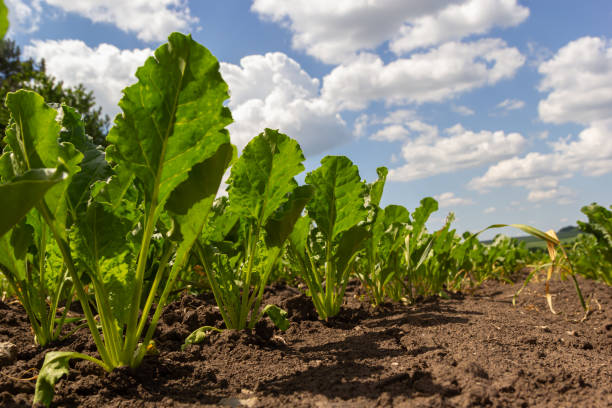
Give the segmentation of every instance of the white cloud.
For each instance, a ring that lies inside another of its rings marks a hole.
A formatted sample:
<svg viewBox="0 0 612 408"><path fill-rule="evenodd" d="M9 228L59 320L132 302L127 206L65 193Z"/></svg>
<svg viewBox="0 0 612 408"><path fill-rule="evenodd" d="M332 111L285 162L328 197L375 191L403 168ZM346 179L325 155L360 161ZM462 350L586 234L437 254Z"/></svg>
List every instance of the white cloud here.
<svg viewBox="0 0 612 408"><path fill-rule="evenodd" d="M571 202L575 193L567 187L560 184L563 180L573 178L577 173L586 176L599 176L612 172L612 102L612 43L599 38L583 37L564 46L549 60L540 64L539 71L543 76L539 90L549 92L546 98L539 103L540 120L558 124L570 122L584 124L588 126L576 137L560 138L549 143L551 151L542 153L532 152L522 157L515 157L503 161L489 168L485 174L470 181L469 186L474 189L482 191L509 185L526 188L529 192L528 197L529 201L555 200L561 203ZM541 137L548 138L550 133L544 132Z"/></svg>
<svg viewBox="0 0 612 408"><path fill-rule="evenodd" d="M44 58L46 62L46 68L48 73L63 81L67 86L75 86L82 83L89 90L93 90L97 103L101 106L106 114L113 115L119 112L118 103L121 97L121 90L136 81L135 74L137 68L142 65L148 56L152 55L152 49L121 50L114 46L104 43L94 48L90 48L81 40L47 40L45 41L34 41L24 48L24 56L33 58L37 60Z"/></svg>
<svg viewBox="0 0 612 408"><path fill-rule="evenodd" d="M174 31L187 32L199 21L196 17L192 16L186 0L80 0L76 1L56 0L44 0L48 4L59 8L66 12L75 13L96 22L109 23L114 25L123 31L135 33L140 40L151 42L156 41L165 41L168 35Z"/></svg>
<svg viewBox="0 0 612 408"><path fill-rule="evenodd" d="M521 109L525 106L525 102L521 100L513 99L505 99L505 100L499 103L496 107L499 109L506 110L504 111L517 110Z"/></svg>
<svg viewBox="0 0 612 408"><path fill-rule="evenodd" d="M380 141L384 141L391 142L405 140L409 134L409 132L404 126L400 125L391 125L386 127L385 127L372 135L370 138L371 140Z"/></svg>
<svg viewBox="0 0 612 408"><path fill-rule="evenodd" d="M326 63L341 63L352 57L358 50L371 50L395 36L406 20L423 16L435 12L448 4L448 0L414 0L407 4L405 0L381 0L376 2L368 0L336 0L332 1L318 0L255 0L251 9L262 17L283 24L293 32L292 43L293 48L302 50Z"/></svg>
<svg viewBox="0 0 612 408"><path fill-rule="evenodd" d="M32 0L27 3L21 0L5 0L5 4L9 11L9 19L10 23L8 35L10 38L15 33L31 33L36 31L40 22L42 9L40 0Z"/></svg>
<svg viewBox="0 0 612 408"><path fill-rule="evenodd" d="M482 34L487 32L495 26L507 27L516 26L525 20L529 15L529 9L518 4L516 0L469 0L458 4L452 3L438 12L415 19L402 26L397 36L390 44L390 49L397 54L402 54L417 48L430 46L449 41L460 39L472 34Z"/></svg>
<svg viewBox="0 0 612 408"><path fill-rule="evenodd" d="M279 23L292 31L292 46L327 63L335 64L344 63L361 51L371 51L387 41L391 40L390 47L395 53L402 53L417 47L437 45L443 42L461 39L471 34L482 34L497 26L507 27L517 25L530 14L527 8L517 5L516 0L412 0L408 2L404 0L337 0L333 1L317 0L255 0L251 9L263 18Z"/></svg>
<svg viewBox="0 0 612 408"><path fill-rule="evenodd" d="M493 132L484 130L479 132L475 132L465 129L459 124L444 130L445 137L439 137L437 127L416 121L404 124L406 132L417 132L419 136L405 141L402 147L402 154L405 164L400 167L389 170L389 180L408 181L463 169L475 167L500 160L518 153L525 146L525 139L518 133L506 133L502 131Z"/></svg>
<svg viewBox="0 0 612 408"><path fill-rule="evenodd" d="M557 124L571 122L589 125L595 121L602 120L612 117L612 42L600 38L584 37L571 42L559 50L554 57L539 66L539 71L543 76L539 89L544 92L551 91L546 98L539 103L539 115L543 121Z"/></svg>
<svg viewBox="0 0 612 408"><path fill-rule="evenodd" d="M471 109L468 107L460 105L454 105L454 103L451 107L452 111L457 113L463 116L470 116L475 114L475 111Z"/></svg>
<svg viewBox="0 0 612 408"><path fill-rule="evenodd" d="M489 214L495 212L496 210L496 208L494 207L489 207L484 210L485 215L486 214Z"/></svg>
<svg viewBox="0 0 612 408"><path fill-rule="evenodd" d="M371 54L363 54L348 64L339 66L324 78L322 94L326 102L338 109L360 110L366 108L371 101L383 100L388 104L439 102L475 88L494 84L503 79L511 78L523 64L525 59L516 48L510 47L501 39L484 39L470 43L447 43L435 49L391 62L385 65L379 56Z"/></svg>
<svg viewBox="0 0 612 408"><path fill-rule="evenodd" d="M439 204L440 209L441 208L454 207L464 205L470 205L475 203L470 199L458 197L457 198L453 192L446 192L436 196L435 197Z"/></svg>
<svg viewBox="0 0 612 408"><path fill-rule="evenodd" d="M222 74L229 86L231 95L229 105L235 122L229 128L233 143L241 148L266 127L278 129L299 141L306 154L319 153L350 140L351 136L345 123L337 112L330 109L320 98L320 89L319 80L308 75L297 62L282 53L278 52L261 55L251 55L241 59L240 66L226 63L221 64Z"/></svg>

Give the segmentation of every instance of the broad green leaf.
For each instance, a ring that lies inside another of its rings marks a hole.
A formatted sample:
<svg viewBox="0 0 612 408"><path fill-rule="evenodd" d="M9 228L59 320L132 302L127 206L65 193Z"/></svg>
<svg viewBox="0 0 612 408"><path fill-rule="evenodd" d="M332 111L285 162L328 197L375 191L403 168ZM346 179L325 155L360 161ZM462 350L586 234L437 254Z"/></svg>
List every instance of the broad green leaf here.
<svg viewBox="0 0 612 408"><path fill-rule="evenodd" d="M277 328L278 327L282 332L288 329L290 323L287 317L288 313L284 310L277 306L273 304L267 304L263 310L263 314L269 316Z"/></svg>
<svg viewBox="0 0 612 408"><path fill-rule="evenodd" d="M266 232L266 242L268 246L281 247L292 232L296 223L300 217L305 206L313 195L313 190L312 186L300 186L293 190L289 196L288 201L270 218L265 226Z"/></svg>
<svg viewBox="0 0 612 408"><path fill-rule="evenodd" d="M0 185L0 213L3 215L0 218L0 237L7 232L16 224L35 206L40 202L50 188L61 182L67 177L67 173L62 168L61 170L49 169L41 169L29 170L22 176L16 177L11 182Z"/></svg>
<svg viewBox="0 0 612 408"><path fill-rule="evenodd" d="M0 39L1 41L4 37L8 29L9 25L8 14L8 10L6 6L5 5L3 0L0 0Z"/></svg>
<svg viewBox="0 0 612 408"><path fill-rule="evenodd" d="M268 219L287 199L288 195L297 185L293 178L304 170L303 162L304 158L299 144L294 140L276 130L265 129L263 133L252 139L244 149L242 154L233 166L228 182L229 186L228 190L229 200L233 211L245 216L251 217L262 225L266 223Z"/></svg>
<svg viewBox="0 0 612 408"><path fill-rule="evenodd" d="M84 359L95 363L103 367L105 370L110 371L108 367L101 361L92 357L78 352L62 351L47 352L42 366L37 377L34 399L34 404L41 404L45 406L50 406L54 395L54 386L64 375L68 375L69 371L69 360L75 358Z"/></svg>
<svg viewBox="0 0 612 408"><path fill-rule="evenodd" d="M225 140L216 136L221 129L232 122L230 111L222 105L228 97L227 85L219 74L219 62L206 48L192 40L191 36L173 33L165 44L158 48L155 52L136 73L137 83L125 89L119 105L123 112L115 118L115 125L108 134L107 141L115 147L106 150L109 160L119 164L119 168L135 176L143 187L146 209L157 214L174 189L186 180L193 166L212 156Z"/></svg>
<svg viewBox="0 0 612 408"><path fill-rule="evenodd" d="M20 173L30 169L43 168L53 168L57 167L61 146L57 143L61 125L56 121L57 111L46 104L43 97L32 91L20 90L13 93L7 93L6 104L11 114L11 122L6 131L5 141L10 147L15 156Z"/></svg>
<svg viewBox="0 0 612 408"><path fill-rule="evenodd" d="M322 159L320 167L307 175L305 181L314 187L314 197L306 206L309 216L314 220L318 227L325 235L329 241L333 241L338 235L365 220L368 212L364 206L364 192L365 186L359 175L358 168L346 156L328 156Z"/></svg>
<svg viewBox="0 0 612 408"><path fill-rule="evenodd" d="M289 236L289 239L293 248L297 251L300 256L306 256L306 247L308 243L308 238L310 231L311 219L307 216L303 216L297 220L291 233Z"/></svg>
<svg viewBox="0 0 612 408"><path fill-rule="evenodd" d="M336 266L340 273L346 273L352 262L357 252L363 248L365 242L370 235L370 233L365 226L355 226L343 233L334 254Z"/></svg>
<svg viewBox="0 0 612 408"><path fill-rule="evenodd" d="M229 137L226 132L219 132L217 137L225 139L226 143L220 145L214 155L201 163L195 165L189 174L189 178L175 189L166 204L167 210L172 214L180 229L182 240L177 250L175 267L182 268L186 261L190 250L195 241L200 234L211 210L213 202L220 186L222 178L232 159L233 153L233 147L229 142Z"/></svg>
<svg viewBox="0 0 612 408"><path fill-rule="evenodd" d="M60 142L68 142L74 145L76 149L83 154L83 159L79 164L80 170L73 178L68 188L69 207L76 217L77 212L82 212L86 210L86 204L90 196L90 187L97 181L106 179L111 176L112 172L110 165L106 162L104 152L100 147L94 144L90 137L85 134L85 128L80 114L73 108L63 105L60 110L59 119L62 125L62 129L60 133Z"/></svg>
<svg viewBox="0 0 612 408"><path fill-rule="evenodd" d="M588 218L588 223L578 221L579 228L583 231L594 235L600 243L607 247L606 257L612 262L612 212L603 207L594 203L590 205L582 207L581 210Z"/></svg>
<svg viewBox="0 0 612 408"><path fill-rule="evenodd" d="M131 220L118 217L117 214L112 213L108 207L94 202L87 209L86 213L81 215L71 235L71 246L77 262L82 270L89 270L104 283L110 305L119 324L124 323L130 306L131 295L133 289L137 253L132 240L127 239L133 228Z"/></svg>
<svg viewBox="0 0 612 408"><path fill-rule="evenodd" d="M10 232L0 237L0 271L11 276L8 277L15 282L23 282L26 278L25 254L33 241L33 231L31 226L21 222L14 227Z"/></svg>

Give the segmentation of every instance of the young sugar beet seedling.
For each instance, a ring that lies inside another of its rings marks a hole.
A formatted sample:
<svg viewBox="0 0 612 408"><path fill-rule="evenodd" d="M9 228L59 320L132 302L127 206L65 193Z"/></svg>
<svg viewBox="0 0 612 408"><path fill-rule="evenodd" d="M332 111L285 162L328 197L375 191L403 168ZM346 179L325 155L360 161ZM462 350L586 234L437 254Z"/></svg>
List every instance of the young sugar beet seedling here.
<svg viewBox="0 0 612 408"><path fill-rule="evenodd" d="M54 384L68 371L68 361L73 358L87 359L109 371L122 366L137 367L146 353L153 348L152 337L163 307L177 277L188 258L191 247L203 228L223 175L235 154L225 127L231 122L231 114L223 104L228 97L227 86L220 76L218 62L206 49L188 37L175 32L136 73L137 83L125 89L120 105L124 113L118 115L108 137L107 157L113 165L111 177L101 182L94 172L105 165L99 160L89 163L71 142L60 141L55 111L44 104L39 96L30 92L19 92L12 97L13 131L8 133L12 167L24 175L10 180L8 184L20 183L33 172L41 172L49 179L53 179L48 169L62 169L61 178L72 178L67 188L50 188L43 200L29 196L57 244L83 310L100 358L74 352L48 352L36 384L35 403L51 404ZM153 234L164 232L162 258L156 271L149 271ZM72 208L70 204L70 184L83 183L78 191L91 191L91 196ZM95 299L97 316L92 312L83 279L89 280ZM154 276L150 290L145 292L145 275ZM158 305L149 321L154 300ZM68 215L74 210L77 216L72 219Z"/></svg>
<svg viewBox="0 0 612 408"><path fill-rule="evenodd" d="M308 186L299 186L293 177L303 171L304 156L297 142L276 130L265 129L265 131L250 141L237 161L233 164L228 184L228 201L218 201L223 210L217 216L212 217L209 225L196 245L197 253L227 328L237 330L252 329L265 312L282 329L286 329L288 324L284 312L274 305L268 305L261 311L261 304L265 287L272 271L279 261L284 245L296 222L312 195L312 188ZM204 327L197 330L188 337L186 344L198 343L211 327Z"/></svg>
<svg viewBox="0 0 612 408"><path fill-rule="evenodd" d="M320 319L325 320L338 314L343 301L346 288L354 261L361 250L370 234L365 225L368 215L364 199L365 183L361 181L357 167L345 156L328 156L322 159L320 167L307 175L305 181L315 189L313 199L306 205L307 215L298 220L290 237L290 252L299 270L299 274L306 283L311 297Z"/></svg>

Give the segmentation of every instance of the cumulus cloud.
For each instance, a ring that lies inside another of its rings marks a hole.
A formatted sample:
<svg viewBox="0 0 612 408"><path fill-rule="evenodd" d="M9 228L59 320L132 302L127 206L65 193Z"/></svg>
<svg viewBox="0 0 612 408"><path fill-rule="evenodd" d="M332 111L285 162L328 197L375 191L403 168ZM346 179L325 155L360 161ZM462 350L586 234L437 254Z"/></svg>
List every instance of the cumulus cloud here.
<svg viewBox="0 0 612 408"><path fill-rule="evenodd" d="M121 50L114 46L104 43L94 48L90 48L81 40L47 40L45 41L34 41L24 48L24 57L31 57L37 60L45 58L47 72L59 79L69 86L75 86L82 83L87 89L93 91L97 102L103 109L106 114L113 115L119 112L118 103L121 97L121 90L136 81L134 74L139 66L143 64L147 57L151 55L153 51L149 49Z"/></svg>
<svg viewBox="0 0 612 408"><path fill-rule="evenodd" d="M338 64L354 57L360 51L371 50L391 39L390 47L397 55L419 47L437 45L447 41L458 40L472 34L480 34L485 33L495 26L507 27L519 24L530 14L528 9L518 5L516 0L413 0L408 3L404 0L382 0L378 1L360 0L317 1L305 0L255 0L251 9L263 18L279 23L293 31L292 46L296 49L302 50L326 63Z"/></svg>
<svg viewBox="0 0 612 408"><path fill-rule="evenodd" d="M496 107L505 111L517 110L521 109L525 106L525 102L521 100L513 99L505 99L505 100L499 103Z"/></svg>
<svg viewBox="0 0 612 408"><path fill-rule="evenodd" d="M446 192L439 195L435 196L435 198L438 202L440 208L454 207L464 205L469 205L474 204L473 200L466 198L457 197L453 192Z"/></svg>
<svg viewBox="0 0 612 408"><path fill-rule="evenodd" d="M416 18L435 12L447 4L449 0L412 0L409 5L403 0L385 0L373 2L366 0L340 0L336 1L306 0L255 0L251 9L263 18L280 23L293 31L292 46L296 49L302 50L324 62L336 64L345 61L360 50L370 50L393 37L407 19Z"/></svg>
<svg viewBox="0 0 612 408"><path fill-rule="evenodd" d="M283 53L278 52L261 55L253 55L242 58L239 65L221 63L222 75L229 85L231 96L229 104L235 122L229 128L233 143L242 148L252 138L258 134L266 127L278 129L299 141L306 154L320 153L331 147L347 142L351 137L347 127L337 111L331 110L320 98L320 84L318 79L312 78L302 69L298 63Z"/></svg>
<svg viewBox="0 0 612 408"><path fill-rule="evenodd" d="M28 33L35 32L38 28L42 13L41 0L34 0L27 2L20 0L5 0L5 4L9 11L9 15L10 25L8 35L9 37L16 33Z"/></svg>
<svg viewBox="0 0 612 408"><path fill-rule="evenodd" d="M409 21L401 27L397 36L390 44L390 49L397 54L403 54L417 48L430 46L453 40L460 39L472 34L480 34L485 33L495 26L506 27L516 26L525 20L529 15L529 9L518 4L516 0L471 0L458 3L452 3L436 13L431 14Z"/></svg>
<svg viewBox="0 0 612 408"><path fill-rule="evenodd" d="M549 142L550 152L532 152L522 157L513 157L490 167L485 174L470 181L469 186L474 189L484 191L507 185L523 187L529 191L528 197L529 201L556 200L562 203L570 202L575 194L568 187L561 185L562 181L573 177L577 174L588 176L599 176L612 172L612 144L610 140L612 132L612 48L610 42L599 38L583 37L564 46L551 58L540 65L539 71L543 76L539 90L550 93L539 103L539 113L541 121L559 124L571 122L588 125L575 137L564 138ZM549 137L548 131L543 136Z"/></svg>
<svg viewBox="0 0 612 408"><path fill-rule="evenodd" d="M149 42L156 41L165 41L168 35L174 31L187 32L199 21L196 17L192 16L186 0L80 0L76 1L54 0L45 0L45 2L66 12L75 13L96 22L109 23L126 32L136 33L137 37L141 40Z"/></svg>
<svg viewBox="0 0 612 408"><path fill-rule="evenodd" d="M463 116L470 116L475 114L475 111L471 109L468 107L460 105L454 105L454 103L451 107L452 111L457 113Z"/></svg>
<svg viewBox="0 0 612 408"><path fill-rule="evenodd" d="M485 214L489 214L495 212L496 210L496 208L494 207L487 207L484 211Z"/></svg>
<svg viewBox="0 0 612 408"><path fill-rule="evenodd" d="M404 161L403 165L389 170L389 180L406 181L424 178L439 174L451 172L461 169L471 168L498 161L516 154L522 150L526 142L523 136L517 133L506 133L502 131L493 132L485 130L478 132L468 130L459 124L444 130L442 136L437 127L417 120L413 120L402 124L392 124L381 129L370 137L373 140L392 142L402 140L401 157Z"/></svg>
<svg viewBox="0 0 612 408"><path fill-rule="evenodd" d="M322 93L323 99L338 109L360 110L366 108L371 101L382 100L391 105L410 103L439 102L464 92L487 85L492 85L503 79L511 78L524 63L525 59L516 48L508 46L502 39L485 39L469 43L448 43L424 53L413 54L408 58L402 58L386 64L375 54L362 54L350 63L338 66L324 78Z"/></svg>
<svg viewBox="0 0 612 408"><path fill-rule="evenodd" d="M543 92L549 92L548 96L539 103L539 116L543 121L557 124L571 122L589 125L595 121L612 117L612 42L601 38L591 37L584 37L571 42L559 50L554 57L539 66L539 71L543 76L539 89Z"/></svg>

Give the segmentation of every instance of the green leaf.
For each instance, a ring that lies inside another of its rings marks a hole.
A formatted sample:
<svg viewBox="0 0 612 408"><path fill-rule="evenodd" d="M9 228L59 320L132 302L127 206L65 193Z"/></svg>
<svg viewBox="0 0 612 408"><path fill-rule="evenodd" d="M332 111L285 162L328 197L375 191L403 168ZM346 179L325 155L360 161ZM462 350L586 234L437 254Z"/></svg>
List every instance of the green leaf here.
<svg viewBox="0 0 612 408"><path fill-rule="evenodd" d="M59 119L62 125L62 129L60 133L60 142L68 142L74 145L77 150L83 154L83 158L79 165L80 171L74 175L68 189L69 206L75 215L79 212L85 212L87 202L90 196L90 188L96 181L105 180L113 174L110 165L106 162L104 152L101 147L94 144L91 138L86 135L84 124L79 113L74 109L68 106L62 105L60 111Z"/></svg>
<svg viewBox="0 0 612 408"><path fill-rule="evenodd" d="M25 216L33 207L37 205L51 187L62 181L67 177L67 173L62 168L61 170L49 169L37 169L28 171L22 176L16 177L11 182L0 185L0 213L3 215L0 218L0 237L7 232Z"/></svg>
<svg viewBox="0 0 612 408"><path fill-rule="evenodd" d="M218 328L211 326L204 326L197 329L188 336L185 341L181 348L183 350L189 345L202 343L210 333L210 332L214 331L218 332L222 332L222 330Z"/></svg>
<svg viewBox="0 0 612 408"><path fill-rule="evenodd" d="M41 404L48 407L51 403L54 395L54 386L64 375L68 375L69 371L69 360L75 358L84 359L96 363L106 370L110 371L108 367L101 361L92 357L78 352L62 351L47 352L42 366L37 377L34 398L34 404Z"/></svg>
<svg viewBox="0 0 612 408"><path fill-rule="evenodd" d="M233 166L228 182L229 186L228 193L232 211L259 221L260 225L264 225L272 214L288 200L288 194L298 186L293 177L305 170L302 163L304 159L299 143L276 130L265 129L263 133L252 139L244 149L242 154Z"/></svg>
<svg viewBox="0 0 612 408"><path fill-rule="evenodd" d="M284 310L277 306L272 304L267 304L263 310L263 314L269 316L277 328L278 327L281 331L287 330L290 324L290 323L287 317L288 313Z"/></svg>
<svg viewBox="0 0 612 408"><path fill-rule="evenodd" d="M388 169L385 167L378 167L377 170L378 180L368 186L370 191L369 192L369 204L378 207L380 204L386 180L388 173Z"/></svg>
<svg viewBox="0 0 612 408"><path fill-rule="evenodd" d="M298 186L289 196L287 201L284 206L280 208L268 222L265 226L266 232L266 242L268 246L281 247L292 232L296 223L300 217L305 206L312 197L314 191L312 186Z"/></svg>
<svg viewBox="0 0 612 408"><path fill-rule="evenodd" d="M363 248L364 244L370 235L370 233L365 226L354 226L353 228L343 233L335 251L335 261L338 271L343 274L347 272L351 265L357 252Z"/></svg>
<svg viewBox="0 0 612 408"><path fill-rule="evenodd" d="M134 174L144 188L146 210L156 212L161 208L174 189L186 180L193 166L212 156L227 139L210 135L216 135L232 121L230 111L222 105L228 97L227 85L219 74L219 62L206 48L192 40L191 36L172 33L167 43L158 48L155 52L136 73L137 83L125 89L119 105L124 112L115 118L115 123L106 140L115 147L106 150L110 160L120 165L120 169Z"/></svg>
<svg viewBox="0 0 612 408"><path fill-rule="evenodd" d="M130 220L118 217L117 214L112 213L108 207L94 202L87 209L86 213L80 216L75 229L71 233L71 248L81 269L90 271L103 282L113 314L119 324L125 323L130 306L131 294L134 289L134 279L137 254L133 241L127 239L127 235L131 233L133 225Z"/></svg>
<svg viewBox="0 0 612 408"><path fill-rule="evenodd" d="M432 213L438 210L438 204L436 200L430 197L426 197L421 200L420 205L413 213L413 218L411 236L411 240L416 243L418 240L425 227L425 224L429 218Z"/></svg>
<svg viewBox="0 0 612 408"><path fill-rule="evenodd" d="M5 5L3 0L0 0L0 39L1 41L4 37L9 27L8 13L8 9Z"/></svg>
<svg viewBox="0 0 612 408"><path fill-rule="evenodd" d="M314 197L306 206L308 213L329 241L333 241L338 235L356 225L367 218L367 211L364 205L364 192L365 186L359 175L358 168L346 156L328 156L322 159L320 167L307 175L305 181L314 187Z"/></svg>
<svg viewBox="0 0 612 408"><path fill-rule="evenodd" d="M30 169L41 168L53 168L57 167L61 147L58 143L58 137L60 130L60 124L56 121L57 111L46 104L43 97L32 91L20 90L13 93L7 93L6 104L11 114L11 122L6 131L5 142L10 146L15 157L19 172L22 173Z"/></svg>

